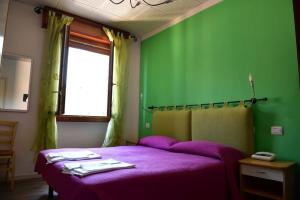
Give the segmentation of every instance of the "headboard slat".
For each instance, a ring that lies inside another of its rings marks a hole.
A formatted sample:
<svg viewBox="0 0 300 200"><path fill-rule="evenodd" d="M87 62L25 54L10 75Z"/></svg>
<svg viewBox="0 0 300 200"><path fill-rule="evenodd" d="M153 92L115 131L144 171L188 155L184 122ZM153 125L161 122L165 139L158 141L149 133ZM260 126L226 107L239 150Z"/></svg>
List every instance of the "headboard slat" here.
<svg viewBox="0 0 300 200"><path fill-rule="evenodd" d="M246 108L242 105L235 107L212 108L206 109L198 109L192 111L192 140L207 140L216 142L231 146L236 148L240 150L245 153L250 154L253 152L253 129L252 112L251 108Z"/></svg>
<svg viewBox="0 0 300 200"><path fill-rule="evenodd" d="M157 110L153 112L152 119L152 133L155 135L160 135L169 136L183 141L190 140L191 138L191 111L189 110L173 110L163 111Z"/></svg>

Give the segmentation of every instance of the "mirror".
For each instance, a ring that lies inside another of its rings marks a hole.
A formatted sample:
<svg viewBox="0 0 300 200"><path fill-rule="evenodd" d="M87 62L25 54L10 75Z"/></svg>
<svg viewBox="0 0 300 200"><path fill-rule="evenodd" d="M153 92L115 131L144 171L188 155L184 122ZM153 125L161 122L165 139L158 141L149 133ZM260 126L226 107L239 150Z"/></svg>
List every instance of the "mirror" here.
<svg viewBox="0 0 300 200"><path fill-rule="evenodd" d="M0 64L1 62L2 53L3 47L4 37L6 24L8 11L9 0L0 0Z"/></svg>
<svg viewBox="0 0 300 200"><path fill-rule="evenodd" d="M29 94L30 82L31 66L32 62L31 58L20 56L9 54L3 54L2 60L2 64L0 68L0 111L17 111L24 112L28 111L29 105Z"/></svg>

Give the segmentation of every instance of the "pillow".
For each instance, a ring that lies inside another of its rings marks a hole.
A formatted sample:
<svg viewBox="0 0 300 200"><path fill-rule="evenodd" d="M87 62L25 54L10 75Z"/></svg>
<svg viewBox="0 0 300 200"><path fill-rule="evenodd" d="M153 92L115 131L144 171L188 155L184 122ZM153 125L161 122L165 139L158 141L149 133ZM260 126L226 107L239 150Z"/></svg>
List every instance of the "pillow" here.
<svg viewBox="0 0 300 200"><path fill-rule="evenodd" d="M230 187L230 199L235 200L241 200L239 189L238 182L237 184L238 176L239 163L238 161L244 157L243 153L240 151L231 147L216 143L208 141L189 141L187 142L179 142L171 146L170 150L175 152L184 153L194 154L218 159L224 163L228 180Z"/></svg>
<svg viewBox="0 0 300 200"><path fill-rule="evenodd" d="M177 143L177 140L173 138L165 136L146 136L148 137L141 138L138 143L138 145L140 145L162 149L166 150L170 148L173 144Z"/></svg>
<svg viewBox="0 0 300 200"><path fill-rule="evenodd" d="M244 155L238 150L231 147L213 142L207 141L186 141L184 142L179 142L171 146L170 150L174 152L183 153L193 154L203 156L216 158L218 159L222 159L223 155L226 154L232 154L237 156L239 157Z"/></svg>

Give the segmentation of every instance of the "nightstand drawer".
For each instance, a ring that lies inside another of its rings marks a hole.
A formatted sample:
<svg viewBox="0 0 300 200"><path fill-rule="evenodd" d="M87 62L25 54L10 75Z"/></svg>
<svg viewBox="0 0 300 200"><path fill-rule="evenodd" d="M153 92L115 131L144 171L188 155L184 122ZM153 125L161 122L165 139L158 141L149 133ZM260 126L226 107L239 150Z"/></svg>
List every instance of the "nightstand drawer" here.
<svg viewBox="0 0 300 200"><path fill-rule="evenodd" d="M251 176L263 178L265 179L278 181L283 182L284 178L283 171L266 168L242 164L241 167L241 174Z"/></svg>

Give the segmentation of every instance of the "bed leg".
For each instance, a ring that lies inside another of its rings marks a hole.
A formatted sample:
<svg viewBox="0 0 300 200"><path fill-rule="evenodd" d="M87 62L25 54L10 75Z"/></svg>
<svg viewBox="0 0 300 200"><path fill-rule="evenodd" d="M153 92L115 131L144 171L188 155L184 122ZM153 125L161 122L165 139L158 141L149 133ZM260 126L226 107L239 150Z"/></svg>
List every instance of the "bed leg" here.
<svg viewBox="0 0 300 200"><path fill-rule="evenodd" d="M53 189L50 185L49 187L48 194L48 199L53 199L54 195L53 194Z"/></svg>

